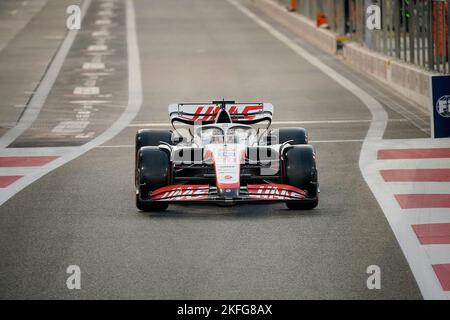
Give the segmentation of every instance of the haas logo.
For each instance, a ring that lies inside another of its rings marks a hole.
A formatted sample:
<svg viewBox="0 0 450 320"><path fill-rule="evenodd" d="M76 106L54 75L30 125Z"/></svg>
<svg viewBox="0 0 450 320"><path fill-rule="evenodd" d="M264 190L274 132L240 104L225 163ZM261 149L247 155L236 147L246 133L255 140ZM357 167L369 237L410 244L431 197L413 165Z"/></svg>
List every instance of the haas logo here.
<svg viewBox="0 0 450 320"><path fill-rule="evenodd" d="M182 117L188 120L195 121L210 121L214 120L216 116L220 109L220 106L197 106L197 108L194 112L194 115L191 117ZM245 120L253 120L256 116L251 114L263 110L263 105L227 105L227 110L231 115L238 114L242 115Z"/></svg>
<svg viewBox="0 0 450 320"><path fill-rule="evenodd" d="M446 95L444 96L443 96L438 100L436 105L436 109L439 115L446 118L450 117L450 95Z"/></svg>
<svg viewBox="0 0 450 320"><path fill-rule="evenodd" d="M209 191L205 188L201 189L196 189L192 187L185 188L176 188L167 191L163 193L152 197L153 200L163 200L167 199L172 200L200 200L207 199Z"/></svg>
<svg viewBox="0 0 450 320"><path fill-rule="evenodd" d="M256 194L251 195L252 198L260 199L279 200L296 198L300 199L305 197L304 191L298 189L298 193L292 190L282 189L277 188L279 187L274 187L270 186L260 185L255 189L251 189L251 191L256 190Z"/></svg>

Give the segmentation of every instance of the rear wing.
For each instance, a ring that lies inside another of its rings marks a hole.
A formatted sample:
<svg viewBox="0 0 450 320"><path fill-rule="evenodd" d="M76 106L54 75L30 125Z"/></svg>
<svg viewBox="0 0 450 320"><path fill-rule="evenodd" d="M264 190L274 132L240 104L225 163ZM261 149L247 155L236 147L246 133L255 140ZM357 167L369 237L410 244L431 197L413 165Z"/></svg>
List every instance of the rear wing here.
<svg viewBox="0 0 450 320"><path fill-rule="evenodd" d="M176 122L192 125L199 123L200 124L209 124L214 123L216 117L219 111L223 108L229 113L233 123L246 124L253 124L264 121L271 122L274 110L273 105L269 103L236 103L233 101L215 101L211 103L188 103L170 104L168 108L170 118L172 125Z"/></svg>

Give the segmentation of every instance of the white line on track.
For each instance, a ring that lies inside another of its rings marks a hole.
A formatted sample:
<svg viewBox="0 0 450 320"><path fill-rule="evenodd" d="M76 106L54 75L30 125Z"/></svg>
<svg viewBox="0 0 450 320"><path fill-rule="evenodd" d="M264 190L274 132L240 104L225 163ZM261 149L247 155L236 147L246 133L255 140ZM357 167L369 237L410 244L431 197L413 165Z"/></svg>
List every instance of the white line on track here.
<svg viewBox="0 0 450 320"><path fill-rule="evenodd" d="M55 156L61 156L67 153L70 153L76 150L77 147L36 147L34 148L9 148L1 149L0 152L1 156L48 156L46 155Z"/></svg>
<svg viewBox="0 0 450 320"><path fill-rule="evenodd" d="M88 70L92 70L105 69L105 64L102 62L85 62L84 64L83 62L82 68Z"/></svg>
<svg viewBox="0 0 450 320"><path fill-rule="evenodd" d="M426 252L417 245L417 238L411 229L410 225L405 225L398 216L396 211L390 209L399 207L394 197L381 188L371 187L378 185L383 182L381 176L373 173L369 166L376 161L376 154L374 146L381 141L387 125L388 119L388 114L379 102L365 91L311 54L263 20L241 4L235 0L227 0L228 2L253 21L291 49L308 62L323 72L353 94L363 102L369 110L372 116L372 120L362 146L359 161L359 166L366 183L370 186L373 193L384 213L390 225L411 268L423 296L427 299L448 299L448 295L443 292L439 283L435 276L428 259ZM279 10L279 5L266 0L261 0L274 7L274 10Z"/></svg>
<svg viewBox="0 0 450 320"><path fill-rule="evenodd" d="M352 124L371 123L372 120L366 119L352 119L348 120L316 120L294 121L274 121L270 124L275 125L304 125L327 124ZM171 125L167 122L162 122L144 123L134 122L130 124L129 123L128 127L170 127ZM408 122L408 119L390 119L389 122Z"/></svg>
<svg viewBox="0 0 450 320"><path fill-rule="evenodd" d="M98 31L94 31L92 34L93 37L109 37L110 35L109 31L105 30L102 30Z"/></svg>
<svg viewBox="0 0 450 320"><path fill-rule="evenodd" d="M261 19L252 12L236 1L234 0L226 0L231 4L248 17L279 40L312 65L314 66L352 93L366 105L372 114L372 119L370 122L370 127L366 136L366 140L381 140L384 132L387 125L388 115L379 102L355 84L343 76L338 73L333 69L325 64L319 59L308 52L286 36Z"/></svg>
<svg viewBox="0 0 450 320"><path fill-rule="evenodd" d="M73 93L75 95L99 95L100 93L100 88L98 87L75 87Z"/></svg>
<svg viewBox="0 0 450 320"><path fill-rule="evenodd" d="M420 159L397 159L393 160L385 160L379 161L369 166L375 171L386 169L443 169L450 168L450 162L443 163L442 159L426 159L421 161Z"/></svg>
<svg viewBox="0 0 450 320"><path fill-rule="evenodd" d="M362 142L365 140L359 139L350 139L348 140L320 140L310 141L311 144L328 143L349 143ZM135 146L136 145L128 144L120 144L116 145L100 145L96 147L98 148L134 148Z"/></svg>
<svg viewBox="0 0 450 320"><path fill-rule="evenodd" d="M105 45L90 45L87 50L90 51L104 51L108 50L108 47Z"/></svg>
<svg viewBox="0 0 450 320"><path fill-rule="evenodd" d="M128 104L124 111L114 124L97 137L89 142L79 147L68 148L64 148L65 153L59 158L40 168L44 170L37 170L30 174L23 177L7 188L4 189L0 195L0 205L29 185L46 174L83 154L99 145L103 144L112 138L120 132L134 119L141 107L142 103L142 90L141 75L139 51L136 30L135 13L133 0L126 0L126 20L128 63ZM37 116L52 86L61 66L52 72L52 81L47 80L40 85L46 88L37 88L44 92L39 95L38 108L32 111L31 115L27 115L26 120L27 127L22 126L14 131L16 133L8 136L11 142L23 132L34 120ZM85 0L83 6L85 12L91 1ZM65 54L59 56L58 61L62 58L61 65L64 61ZM0 149L2 155L8 152L8 149ZM72 42L76 33L69 33ZM5 146L9 144L2 140L2 145ZM34 150L38 148L31 148Z"/></svg>
<svg viewBox="0 0 450 320"><path fill-rule="evenodd" d="M38 171L42 171L40 172L45 173L48 171L44 168L38 167L7 167L5 168L0 168L0 176L2 176L21 175L22 176L36 173Z"/></svg>
<svg viewBox="0 0 450 320"><path fill-rule="evenodd" d="M450 148L450 138L442 139L435 139L433 140L428 138L426 139L401 139L383 140L379 144L374 144L377 150L381 148L385 149L387 148L398 149L405 149L428 148Z"/></svg>
<svg viewBox="0 0 450 320"><path fill-rule="evenodd" d="M136 145L128 144L126 145L102 145L95 147L98 148L134 148L135 146Z"/></svg>
<svg viewBox="0 0 450 320"><path fill-rule="evenodd" d="M415 108L423 115L420 116L411 111L395 101L387 95L382 92L378 89L371 85L370 89L376 94L378 98L385 102L388 107L393 106L397 107L392 109L399 113L415 126L420 130L425 133L429 134L429 120L425 120L426 114L420 107ZM350 72L343 70L343 73L350 74ZM396 96L400 96L400 95L396 93ZM391 121L391 119L388 120Z"/></svg>
<svg viewBox="0 0 450 320"><path fill-rule="evenodd" d="M343 139L339 140L312 140L308 142L312 144L329 143L358 143L365 141L362 139L350 139L344 140L346 139Z"/></svg>
<svg viewBox="0 0 450 320"><path fill-rule="evenodd" d="M413 183L409 182L387 182L384 187L389 190L391 194L450 194L450 182L417 182Z"/></svg>
<svg viewBox="0 0 450 320"><path fill-rule="evenodd" d="M450 221L450 211L445 208L417 208L413 209L407 209L402 212L403 217L408 225L419 224L447 223ZM447 264L449 260L448 259Z"/></svg>
<svg viewBox="0 0 450 320"><path fill-rule="evenodd" d="M113 22L111 20L107 19L100 19L102 20L98 20L94 23L97 25L109 25Z"/></svg>
<svg viewBox="0 0 450 320"><path fill-rule="evenodd" d="M18 124L3 135L0 139L0 149L6 147L30 127L37 117L43 106L51 90L62 67L68 53L71 48L78 31L79 30L69 30L67 35L39 85L38 88L31 98L25 111ZM84 17L91 3L91 0L85 0L82 5L81 9L82 17Z"/></svg>
<svg viewBox="0 0 450 320"><path fill-rule="evenodd" d="M441 244L437 245L428 245L426 249L427 254L432 264L445 264L449 262L450 260L450 245L446 245Z"/></svg>

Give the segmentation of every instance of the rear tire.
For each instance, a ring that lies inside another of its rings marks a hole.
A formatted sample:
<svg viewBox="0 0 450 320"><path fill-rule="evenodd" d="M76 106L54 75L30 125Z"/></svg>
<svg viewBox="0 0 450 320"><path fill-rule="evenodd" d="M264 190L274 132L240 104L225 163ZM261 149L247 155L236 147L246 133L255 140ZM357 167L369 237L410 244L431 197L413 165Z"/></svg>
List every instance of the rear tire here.
<svg viewBox="0 0 450 320"><path fill-rule="evenodd" d="M318 177L315 158L315 153L313 147L310 145L296 145L288 148L284 153L284 175L283 179L286 184L291 185L300 189L306 190L308 194L308 198L313 198L313 200L293 201L286 202L286 206L290 209L297 210L311 210L318 206Z"/></svg>
<svg viewBox="0 0 450 320"><path fill-rule="evenodd" d="M144 147L140 148L137 155L135 179L137 193L136 196L136 206L139 210L146 211L163 211L168 208L168 204L164 202L145 202L140 199L148 200L150 192L162 187L167 186L169 182L170 168L170 160L168 154L164 151L154 146L149 147Z"/></svg>
<svg viewBox="0 0 450 320"><path fill-rule="evenodd" d="M303 145L308 144L308 136L306 128L294 127L289 127L287 128L281 128L272 130L270 134L271 138L271 144L276 144L274 143L282 144L289 141L291 145Z"/></svg>
<svg viewBox="0 0 450 320"><path fill-rule="evenodd" d="M148 146L158 146L163 142L173 145L173 132L169 130L142 129L136 133L135 144L135 152L136 156L140 148Z"/></svg>

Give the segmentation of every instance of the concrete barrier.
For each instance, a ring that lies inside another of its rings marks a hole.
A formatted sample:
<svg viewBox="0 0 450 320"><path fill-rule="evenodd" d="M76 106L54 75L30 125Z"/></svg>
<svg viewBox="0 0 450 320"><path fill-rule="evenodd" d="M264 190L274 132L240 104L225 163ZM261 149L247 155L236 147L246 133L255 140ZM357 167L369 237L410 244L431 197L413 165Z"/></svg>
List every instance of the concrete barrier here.
<svg viewBox="0 0 450 320"><path fill-rule="evenodd" d="M378 80L384 83L420 106L429 111L431 107L430 100L431 95L429 86L431 76L438 73L429 72L416 66L404 62L388 56L374 52L356 43L349 42L344 44L343 51L344 61L356 69L374 77Z"/></svg>
<svg viewBox="0 0 450 320"><path fill-rule="evenodd" d="M387 81L389 77L389 66L390 60L383 55L364 48L355 43L349 43L349 42L343 45L343 54L345 61L350 64L357 69L363 72L371 75L375 77L381 81Z"/></svg>
<svg viewBox="0 0 450 320"><path fill-rule="evenodd" d="M371 76L394 89L401 94L407 99L414 102L428 111L430 110L430 99L431 95L429 85L431 76L437 73L427 71L419 67L373 51L358 44L353 42L345 42L343 46L343 57L345 62L357 70ZM316 27L315 23L302 16L297 13L290 12L278 3L273 0L253 0L252 2L258 9L310 43L327 52L333 54L337 53L338 36L329 30L320 29Z"/></svg>
<svg viewBox="0 0 450 320"><path fill-rule="evenodd" d="M327 52L335 54L337 51L337 42L336 35L329 30L317 28L314 22L294 12L290 12L283 6L271 0L253 0L252 2L258 9L284 26L291 31L297 34L309 42Z"/></svg>

